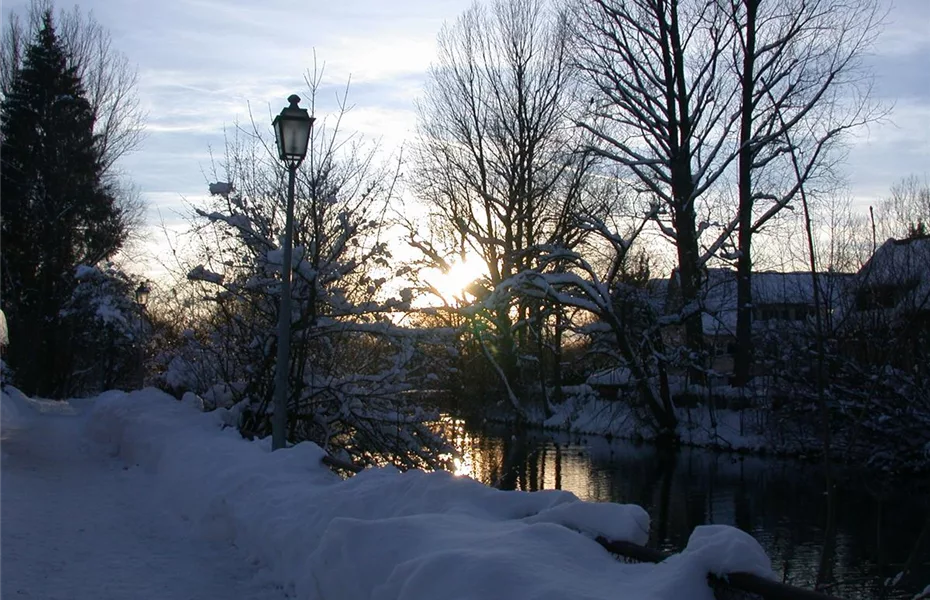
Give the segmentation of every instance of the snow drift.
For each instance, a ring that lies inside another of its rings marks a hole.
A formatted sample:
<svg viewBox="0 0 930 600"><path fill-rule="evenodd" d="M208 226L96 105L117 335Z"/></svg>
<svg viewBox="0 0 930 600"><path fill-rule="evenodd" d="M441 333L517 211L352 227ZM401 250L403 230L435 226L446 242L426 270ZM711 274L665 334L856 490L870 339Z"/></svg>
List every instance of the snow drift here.
<svg viewBox="0 0 930 600"><path fill-rule="evenodd" d="M31 407L28 399L18 389L11 387L5 387L0 394L0 440L8 439L17 433L28 428L30 420L35 415L35 410Z"/></svg>
<svg viewBox="0 0 930 600"><path fill-rule="evenodd" d="M112 393L97 398L87 416L87 434L115 457L148 471L156 480L163 500L202 536L231 543L297 598L368 599L415 599L497 597L520 598L669 598L712 600L706 573L750 572L771 578L769 559L751 536L729 527L698 528L685 551L660 565L619 563L591 538L598 536L644 544L648 537L649 517L640 506L583 502L567 491L505 492L447 473L369 469L345 481L321 465L322 449L308 442L272 454L269 443L246 441L224 424L229 415L223 409L206 414L153 389L128 394Z"/></svg>

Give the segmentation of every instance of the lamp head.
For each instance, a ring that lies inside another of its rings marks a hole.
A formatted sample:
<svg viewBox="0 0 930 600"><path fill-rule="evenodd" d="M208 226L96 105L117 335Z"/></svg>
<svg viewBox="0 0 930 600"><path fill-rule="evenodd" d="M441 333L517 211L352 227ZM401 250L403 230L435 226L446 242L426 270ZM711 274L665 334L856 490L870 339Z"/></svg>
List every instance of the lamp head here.
<svg viewBox="0 0 930 600"><path fill-rule="evenodd" d="M300 97L295 94L288 98L289 106L283 109L273 122L279 157L289 169L296 169L305 157L308 149L310 133L315 119L309 115L307 110L299 107Z"/></svg>

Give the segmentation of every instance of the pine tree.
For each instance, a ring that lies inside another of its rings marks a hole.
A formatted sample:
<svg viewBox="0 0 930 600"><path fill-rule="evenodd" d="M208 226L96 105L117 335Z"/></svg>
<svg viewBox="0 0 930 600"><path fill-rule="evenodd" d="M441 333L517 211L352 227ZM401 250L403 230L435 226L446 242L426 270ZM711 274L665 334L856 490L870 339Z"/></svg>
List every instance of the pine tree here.
<svg viewBox="0 0 930 600"><path fill-rule="evenodd" d="M2 146L0 173L0 226L2 230L2 305L9 321L10 343L7 359L15 374L17 383L26 393L53 397L66 392L72 364L71 333L60 318L60 310L73 293L75 268L81 264L94 264L114 254L125 240L126 226L114 195L102 178L102 164L98 142L93 134L94 116L79 78L54 30L51 11L46 11L41 28L27 50L25 59L0 107Z"/></svg>

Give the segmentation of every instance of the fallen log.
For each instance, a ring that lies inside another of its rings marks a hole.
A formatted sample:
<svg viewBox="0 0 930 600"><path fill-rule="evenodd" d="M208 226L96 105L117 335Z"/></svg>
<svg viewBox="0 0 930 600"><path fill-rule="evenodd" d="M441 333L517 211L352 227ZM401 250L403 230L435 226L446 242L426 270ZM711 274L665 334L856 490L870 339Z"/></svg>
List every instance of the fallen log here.
<svg viewBox="0 0 930 600"><path fill-rule="evenodd" d="M724 576L708 573L709 583L714 590L723 587L745 594L749 597L760 597L766 600L843 600L839 598L816 591L796 587L748 573L731 573ZM595 539L600 545L613 554L639 562L659 563L667 559L672 555L656 549L649 548L625 541L612 541L600 536Z"/></svg>

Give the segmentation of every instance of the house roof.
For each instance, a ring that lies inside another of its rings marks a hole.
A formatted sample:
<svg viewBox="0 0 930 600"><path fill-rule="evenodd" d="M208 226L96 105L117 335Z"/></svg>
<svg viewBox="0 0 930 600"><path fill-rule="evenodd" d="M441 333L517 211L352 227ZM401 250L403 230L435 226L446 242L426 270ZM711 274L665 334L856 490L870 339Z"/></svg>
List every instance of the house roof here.
<svg viewBox="0 0 930 600"><path fill-rule="evenodd" d="M915 281L930 281L930 237L921 237L901 240L889 239L877 249L873 255L860 270L856 277L859 285L883 285L887 284L898 285Z"/></svg>
<svg viewBox="0 0 930 600"><path fill-rule="evenodd" d="M901 292L896 304L896 308L926 310L930 309L930 236L926 236L900 240L890 239L881 245L856 275L856 285L859 290L882 287L899 288Z"/></svg>
<svg viewBox="0 0 930 600"><path fill-rule="evenodd" d="M705 285L702 319L704 332L711 335L734 334L736 329L737 287L737 274L732 269L708 269ZM813 278L810 272L785 272L754 272L751 277L753 307L770 306L800 305L810 307L814 307L814 291ZM853 277L851 273L824 272L817 275L821 293L821 301L825 307L832 307L840 304Z"/></svg>

